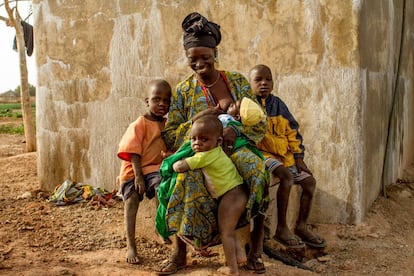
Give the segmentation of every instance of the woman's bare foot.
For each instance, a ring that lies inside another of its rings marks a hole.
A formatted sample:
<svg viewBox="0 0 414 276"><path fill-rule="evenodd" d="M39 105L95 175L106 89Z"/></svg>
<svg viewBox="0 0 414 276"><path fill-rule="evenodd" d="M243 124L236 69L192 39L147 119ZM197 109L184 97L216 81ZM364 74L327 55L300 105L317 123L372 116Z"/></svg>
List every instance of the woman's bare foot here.
<svg viewBox="0 0 414 276"><path fill-rule="evenodd" d="M140 264L141 262L138 256L135 248L130 248L127 250L126 259L127 263L134 264Z"/></svg>
<svg viewBox="0 0 414 276"><path fill-rule="evenodd" d="M217 268L217 272L222 274L225 275L239 275L239 272L237 271L232 271L230 267L226 266L223 266L218 269Z"/></svg>

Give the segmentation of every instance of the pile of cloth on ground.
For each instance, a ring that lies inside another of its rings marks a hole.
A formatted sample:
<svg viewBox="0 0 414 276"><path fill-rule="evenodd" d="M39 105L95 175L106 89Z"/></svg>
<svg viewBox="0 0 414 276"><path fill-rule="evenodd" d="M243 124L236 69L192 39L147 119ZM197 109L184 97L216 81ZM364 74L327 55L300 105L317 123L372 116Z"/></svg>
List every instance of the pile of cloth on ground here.
<svg viewBox="0 0 414 276"><path fill-rule="evenodd" d="M67 205L80 202L88 202L92 205L102 205L106 207L110 207L115 205L118 198L116 191L110 192L102 188L75 182L70 180L65 180L62 184L56 187L53 194L48 198L48 201L55 205L60 206Z"/></svg>

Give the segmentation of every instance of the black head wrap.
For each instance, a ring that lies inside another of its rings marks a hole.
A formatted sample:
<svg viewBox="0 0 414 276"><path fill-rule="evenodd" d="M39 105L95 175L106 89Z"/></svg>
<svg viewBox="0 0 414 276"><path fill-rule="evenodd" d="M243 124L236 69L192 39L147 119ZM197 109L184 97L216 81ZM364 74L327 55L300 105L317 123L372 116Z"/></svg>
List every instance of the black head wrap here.
<svg viewBox="0 0 414 276"><path fill-rule="evenodd" d="M182 23L182 28L184 32L183 37L183 45L186 50L193 47L204 47L215 48L221 42L221 37L220 26L217 24L209 21L203 16L197 12L193 12L186 16Z"/></svg>

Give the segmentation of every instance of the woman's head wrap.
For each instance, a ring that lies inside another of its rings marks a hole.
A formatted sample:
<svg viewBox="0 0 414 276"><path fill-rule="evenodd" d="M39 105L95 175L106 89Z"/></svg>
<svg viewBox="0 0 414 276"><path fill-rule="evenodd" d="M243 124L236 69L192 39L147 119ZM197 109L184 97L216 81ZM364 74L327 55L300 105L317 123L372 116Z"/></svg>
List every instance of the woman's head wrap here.
<svg viewBox="0 0 414 276"><path fill-rule="evenodd" d="M182 23L182 28L184 32L183 37L183 45L186 50L193 47L204 47L215 48L221 42L221 37L220 26L217 24L209 21L203 16L197 12L193 12L186 16Z"/></svg>

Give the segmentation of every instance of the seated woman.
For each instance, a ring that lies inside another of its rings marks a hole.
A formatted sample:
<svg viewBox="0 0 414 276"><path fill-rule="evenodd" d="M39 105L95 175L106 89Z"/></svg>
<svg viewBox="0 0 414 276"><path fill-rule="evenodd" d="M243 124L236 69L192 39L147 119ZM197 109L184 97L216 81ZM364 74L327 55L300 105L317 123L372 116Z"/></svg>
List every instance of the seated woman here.
<svg viewBox="0 0 414 276"><path fill-rule="evenodd" d="M172 99L166 126L162 134L168 149L175 151L179 149L182 144L188 140L193 118L197 113L212 114L216 115L226 112L231 103L246 97L256 101L246 78L238 72L220 71L215 68L215 61L217 57L217 46L221 40L220 26L209 21L198 13L191 13L183 21L183 43L188 63L193 73L184 80L178 84L172 95ZM168 195L163 192L159 192L160 206L165 208L165 223L168 234L176 233L176 244L172 256L159 269L158 274L163 275L171 274L186 266L186 242L199 248L204 248L215 242L214 237L218 235L217 216L217 202L209 194L204 184L203 172L199 169L177 174L174 180L174 185L169 186ZM257 273L265 273L265 268L261 258L263 242L263 224L266 199L267 182L264 161L247 147L234 148L234 142L237 136L243 136L255 146L263 137L266 129L265 121L252 126L231 126L224 129L223 140L223 148L231 150L230 157L248 187L249 194L246 209L246 219L254 218L254 224L249 253L247 257L247 268L253 270Z"/></svg>

